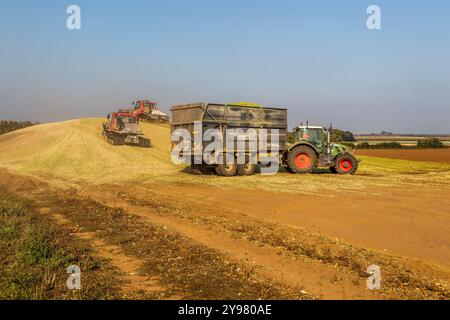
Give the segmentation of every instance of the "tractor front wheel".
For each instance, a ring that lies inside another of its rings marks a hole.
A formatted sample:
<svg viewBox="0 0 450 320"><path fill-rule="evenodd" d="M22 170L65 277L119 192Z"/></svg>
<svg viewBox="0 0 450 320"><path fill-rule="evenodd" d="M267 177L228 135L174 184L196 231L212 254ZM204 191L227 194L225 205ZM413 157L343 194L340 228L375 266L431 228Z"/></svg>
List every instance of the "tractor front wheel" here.
<svg viewBox="0 0 450 320"><path fill-rule="evenodd" d="M289 154L287 158L287 162L288 170L293 173L304 174L312 172L316 166L317 156L315 152L311 147L307 146L298 146L289 152Z"/></svg>
<svg viewBox="0 0 450 320"><path fill-rule="evenodd" d="M358 168L358 162L356 158L353 155L349 154L342 154L336 158L334 168L333 168L336 173L341 174L351 174L351 175L355 174Z"/></svg>

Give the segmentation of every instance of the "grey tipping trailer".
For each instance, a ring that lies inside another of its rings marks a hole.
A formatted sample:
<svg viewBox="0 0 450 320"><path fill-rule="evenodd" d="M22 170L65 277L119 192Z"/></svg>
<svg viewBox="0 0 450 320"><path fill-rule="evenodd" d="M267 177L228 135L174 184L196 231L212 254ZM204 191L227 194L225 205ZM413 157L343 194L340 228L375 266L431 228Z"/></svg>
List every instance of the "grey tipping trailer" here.
<svg viewBox="0 0 450 320"><path fill-rule="evenodd" d="M171 108L172 116L172 120L171 124L172 132L177 129L184 129L188 130L192 138L196 133L194 127L196 122L201 123L203 133L210 129L216 129L220 130L225 138L226 129L241 129L246 132L249 129L254 129L258 134L260 129L267 129L268 136L269 152L272 141L278 141L277 146L281 155L287 148L287 135L288 131L287 114L287 109L281 108L274 108L250 105L235 104L197 103L187 104L174 106ZM246 165L239 165L215 164L216 172L220 175L228 176L238 174L246 175L254 172L256 166ZM236 153L243 154L255 152L259 158L259 147L255 150L250 150L250 144L246 142L244 150L234 150ZM203 150L211 141L204 142L202 137L202 146L196 146L191 143L191 156L194 157L194 147L201 147ZM274 139L277 131L278 140Z"/></svg>

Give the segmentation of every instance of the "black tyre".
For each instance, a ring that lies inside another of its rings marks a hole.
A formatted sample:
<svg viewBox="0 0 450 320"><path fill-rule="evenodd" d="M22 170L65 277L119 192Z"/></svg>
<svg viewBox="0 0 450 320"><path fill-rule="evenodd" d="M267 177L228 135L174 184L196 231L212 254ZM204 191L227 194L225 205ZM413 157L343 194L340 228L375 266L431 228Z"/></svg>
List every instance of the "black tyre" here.
<svg viewBox="0 0 450 320"><path fill-rule="evenodd" d="M211 169L212 168L207 165L203 164L191 164L187 172L194 175L210 175L212 174Z"/></svg>
<svg viewBox="0 0 450 320"><path fill-rule="evenodd" d="M117 145L119 146L124 145L125 141L124 140L121 136L113 136L112 139L112 143L113 145Z"/></svg>
<svg viewBox="0 0 450 320"><path fill-rule="evenodd" d="M105 140L111 145L115 145L115 141L112 136L105 134Z"/></svg>
<svg viewBox="0 0 450 320"><path fill-rule="evenodd" d="M339 155L335 160L334 170L339 174L355 174L358 168L358 162L356 158L352 155L347 153L345 154Z"/></svg>
<svg viewBox="0 0 450 320"><path fill-rule="evenodd" d="M146 148L150 148L151 146L151 141L149 139L140 137L139 140L139 147Z"/></svg>
<svg viewBox="0 0 450 320"><path fill-rule="evenodd" d="M110 140L106 132L104 130L102 133L102 137L104 140L105 141L109 143L110 143Z"/></svg>
<svg viewBox="0 0 450 320"><path fill-rule="evenodd" d="M333 174L337 174L338 173L334 166L333 166L329 168L330 170Z"/></svg>
<svg viewBox="0 0 450 320"><path fill-rule="evenodd" d="M245 176L249 176L254 174L256 170L256 164L246 163L248 164L238 165L237 164L237 169L238 175Z"/></svg>
<svg viewBox="0 0 450 320"><path fill-rule="evenodd" d="M307 146L297 146L288 153L287 161L288 171L299 174L304 174L312 172L316 166L317 156L315 152L311 147Z"/></svg>
<svg viewBox="0 0 450 320"><path fill-rule="evenodd" d="M219 164L215 166L215 170L216 172L219 176L230 177L236 175L237 171L237 165L235 164Z"/></svg>

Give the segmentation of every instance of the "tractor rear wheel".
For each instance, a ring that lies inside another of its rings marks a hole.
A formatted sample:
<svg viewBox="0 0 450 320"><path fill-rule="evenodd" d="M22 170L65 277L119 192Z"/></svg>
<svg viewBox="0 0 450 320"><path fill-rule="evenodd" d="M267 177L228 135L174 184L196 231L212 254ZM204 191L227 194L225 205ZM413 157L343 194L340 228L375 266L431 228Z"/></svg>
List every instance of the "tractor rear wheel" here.
<svg viewBox="0 0 450 320"><path fill-rule="evenodd" d="M334 170L339 174L355 174L358 168L358 161L353 155L345 153L337 157L335 161Z"/></svg>
<svg viewBox="0 0 450 320"><path fill-rule="evenodd" d="M216 172L219 176L230 177L236 175L237 171L237 165L233 163L231 164L219 164L215 166L215 170Z"/></svg>
<svg viewBox="0 0 450 320"><path fill-rule="evenodd" d="M297 146L289 152L287 159L288 170L293 173L302 174L310 173L315 169L316 165L317 156L315 152L311 147L307 146Z"/></svg>
<svg viewBox="0 0 450 320"><path fill-rule="evenodd" d="M238 164L237 169L238 175L245 176L250 176L254 174L256 170L256 164L246 163L247 164L239 165Z"/></svg>

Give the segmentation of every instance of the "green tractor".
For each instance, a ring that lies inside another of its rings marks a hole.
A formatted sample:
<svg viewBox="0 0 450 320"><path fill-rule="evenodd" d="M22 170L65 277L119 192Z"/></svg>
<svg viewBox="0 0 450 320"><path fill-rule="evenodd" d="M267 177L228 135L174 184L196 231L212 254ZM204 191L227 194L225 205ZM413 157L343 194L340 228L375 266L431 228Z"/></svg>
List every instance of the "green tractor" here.
<svg viewBox="0 0 450 320"><path fill-rule="evenodd" d="M300 126L294 129L294 143L290 144L288 149L284 154L284 162L287 170L293 173L308 173L319 167L325 167L330 169L333 173L340 174L355 174L358 168L358 160L354 157L352 149L344 145L331 142L331 136L332 128L326 129L322 127L305 125L307 126Z"/></svg>

